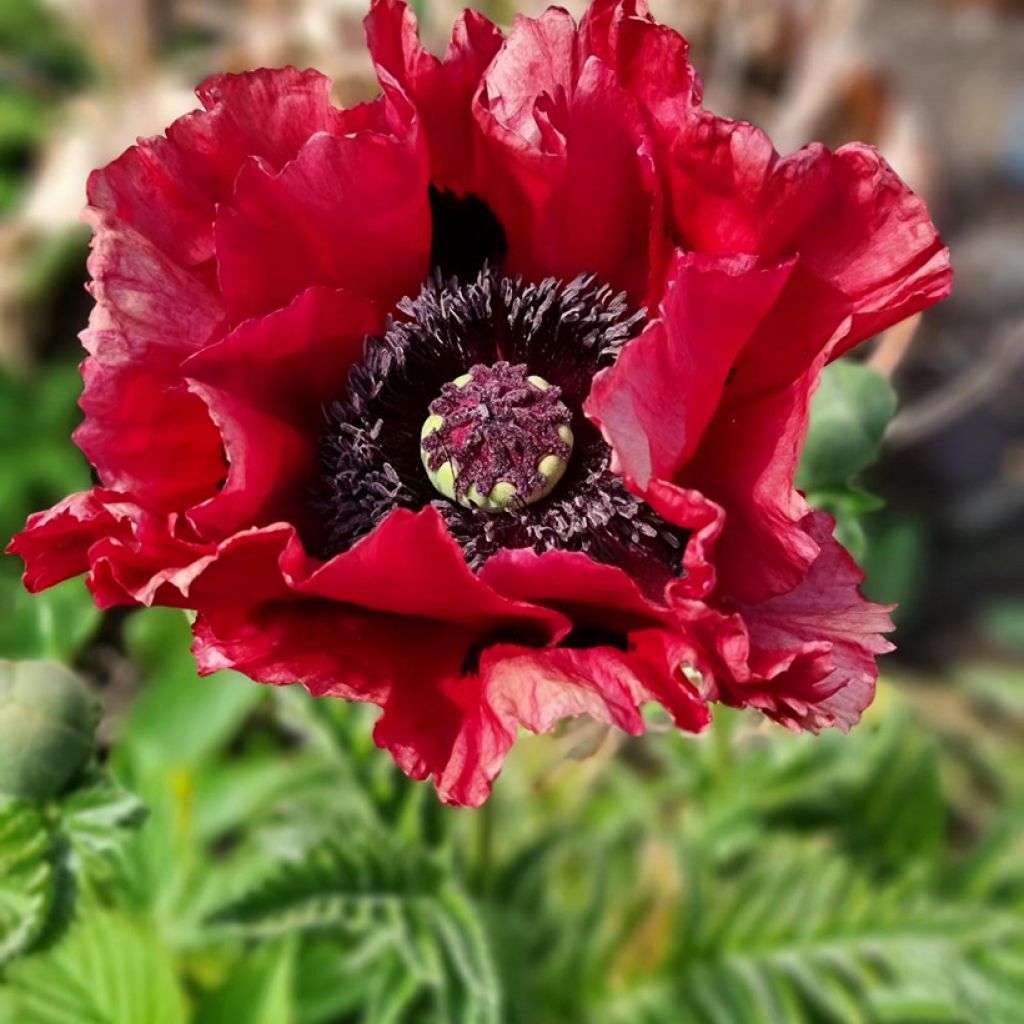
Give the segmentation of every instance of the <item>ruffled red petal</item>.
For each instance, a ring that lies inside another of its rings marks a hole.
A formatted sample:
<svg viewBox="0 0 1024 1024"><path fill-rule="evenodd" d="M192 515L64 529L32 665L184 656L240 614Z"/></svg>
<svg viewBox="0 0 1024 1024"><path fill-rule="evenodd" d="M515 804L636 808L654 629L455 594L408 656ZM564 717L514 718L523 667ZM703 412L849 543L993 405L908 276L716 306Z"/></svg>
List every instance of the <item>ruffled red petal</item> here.
<svg viewBox="0 0 1024 1024"><path fill-rule="evenodd" d="M674 481L695 452L719 404L735 361L777 299L792 270L792 263L766 264L753 257L707 257L702 254L678 252L674 258L657 318L650 321L641 336L627 345L614 365L596 376L584 410L599 428L613 450L617 470L643 494L652 478Z"/></svg>
<svg viewBox="0 0 1024 1024"><path fill-rule="evenodd" d="M153 243L111 216L100 213L93 218L96 232L89 262L95 306L82 340L90 355L82 368L85 387L79 403L87 417L74 437L106 486L137 495L147 507L169 512L214 494L226 471L220 436L203 402L186 388L177 371L181 361L213 340L223 328L223 314L216 297L198 280L171 262Z"/></svg>
<svg viewBox="0 0 1024 1024"><path fill-rule="evenodd" d="M503 43L502 32L476 11L466 11L457 18L445 57L440 60L423 47L419 40L415 14L403 0L374 0L365 22L369 50L383 82L396 82L414 102L422 118L430 149L432 180L436 187L462 194L471 189L473 181L474 140L471 101L483 73Z"/></svg>
<svg viewBox="0 0 1024 1024"><path fill-rule="evenodd" d="M756 707L788 727L816 731L833 725L846 730L856 723L873 698L877 673L875 658L893 648L883 635L892 629L888 608L866 601L858 589L864 575L833 536L833 520L822 512L811 512L802 524L820 551L804 580L788 593L757 604L738 604L730 615L696 602L681 602L676 606L688 627L688 635L694 643L687 652L681 646L676 653L702 672L708 697L737 705Z"/></svg>
<svg viewBox="0 0 1024 1024"><path fill-rule="evenodd" d="M647 130L638 104L617 82L610 68L582 53L575 24L566 12L553 8L537 20L518 19L506 43L485 74L475 102L480 137L481 173L474 189L494 209L508 236L508 267L531 278L572 277L582 271L594 273L641 304L647 296L651 269L657 270L663 247L651 239L661 201Z"/></svg>
<svg viewBox="0 0 1024 1024"><path fill-rule="evenodd" d="M316 132L345 133L348 117L330 103L330 80L316 71L299 71L291 67L278 70L260 69L237 75L215 75L196 90L204 109L181 117L167 131L166 136L144 140L90 178L88 189L89 202L95 208L108 212L139 232L182 267L198 267L214 257L213 226L215 205L230 198L238 171L249 158L259 158L269 169L277 171L296 155L303 144Z"/></svg>
<svg viewBox="0 0 1024 1024"><path fill-rule="evenodd" d="M218 275L228 314L234 323L277 310L311 287L345 288L389 308L405 295L415 293L428 272L430 247L429 160L414 112L398 92L388 98L388 132L359 132L341 136L315 134L283 169L275 172L270 165L255 159L243 164L231 199L218 207L215 230Z"/></svg>

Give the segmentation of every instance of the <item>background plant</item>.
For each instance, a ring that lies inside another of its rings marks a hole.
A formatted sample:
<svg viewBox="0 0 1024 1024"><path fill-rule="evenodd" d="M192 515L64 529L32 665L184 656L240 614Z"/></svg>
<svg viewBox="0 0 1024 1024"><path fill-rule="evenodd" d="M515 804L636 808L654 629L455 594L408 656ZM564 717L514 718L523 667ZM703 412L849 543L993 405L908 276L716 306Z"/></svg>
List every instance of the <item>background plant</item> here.
<svg viewBox="0 0 1024 1024"><path fill-rule="evenodd" d="M75 670L104 707L91 758L57 793L0 796L0 1021L4 1024L361 1024L455 1022L531 1024L740 1024L820 1022L882 1024L1017 1024L1024 1001L1024 615L1014 478L1021 412L1011 390L1018 368L996 349L979 399L955 416L928 402L956 391L960 375L990 359L983 340L1020 314L1018 155L1008 128L989 152L955 148L978 133L993 104L969 124L946 109L960 96L931 88L945 142L931 157L949 199L941 216L960 264L959 296L924 327L928 343L897 379L905 409L873 469L893 407L892 388L865 366L837 365L819 391L801 485L867 561L873 597L901 600L903 662L889 658L877 705L851 736L800 737L721 709L712 732L696 740L655 729L641 741L612 736L586 722L519 745L490 803L480 812L454 811L399 775L373 746L365 709L253 685L235 676L196 678L183 617L166 609L99 615L79 581L31 599L19 586L15 560L0 560L0 659L46 659ZM182 4L148 24L141 3L115 4L118 29L138 33L113 55L104 17L27 2L0 6L0 362L0 534L8 538L31 512L89 484L89 470L69 441L79 386L74 335L84 320L81 234L65 229L24 241L20 213L38 185L45 210L66 209L69 225L82 201L32 177L63 146L98 150L141 93L149 104L216 67L294 60L334 71L354 98L362 87L342 45L313 52L285 13L264 33L267 4ZM741 112L798 134L780 97L803 97L786 31L786 3L765 3L737 22L737 3L691 0L684 13L710 88ZM874 54L893 47L910 91L916 50L960 80L1003 65L1013 51L1013 22L999 22L989 36L971 3L978 58L959 60L950 2L869 3ZM807 44L826 47L835 94L812 97L816 135L861 136L873 133L892 156L907 113L868 67L837 84L850 42L818 33ZM103 101L116 111L105 126L63 103ZM873 361L891 371L894 338Z"/></svg>

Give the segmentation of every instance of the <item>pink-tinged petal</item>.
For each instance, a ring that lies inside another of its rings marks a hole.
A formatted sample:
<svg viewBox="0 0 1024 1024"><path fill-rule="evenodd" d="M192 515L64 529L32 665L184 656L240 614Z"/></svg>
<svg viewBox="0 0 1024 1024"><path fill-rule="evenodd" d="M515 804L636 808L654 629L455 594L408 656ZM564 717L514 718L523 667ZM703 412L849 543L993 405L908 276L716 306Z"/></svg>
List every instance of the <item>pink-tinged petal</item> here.
<svg viewBox="0 0 1024 1024"><path fill-rule="evenodd" d="M704 701L679 673L666 668L663 647L652 634L644 634L640 651L627 653L608 646L579 650L563 648L530 649L508 645L489 648L481 658L479 675L450 679L443 689L448 701L424 700L423 691L394 690L375 734L379 744L390 749L401 767L415 778L432 778L442 800L458 805L477 806L485 801L521 726L537 733L549 732L563 718L587 715L636 735L645 731L640 705L660 699L681 728L700 732L711 720ZM439 728L426 735L421 723L429 716L437 716Z"/></svg>
<svg viewBox="0 0 1024 1024"><path fill-rule="evenodd" d="M219 342L195 354L182 366L182 372L191 378L212 384L315 434L323 423L323 405L344 395L350 367L361 358L366 337L382 331L384 316L374 304L349 292L318 287L306 290L284 309L243 322Z"/></svg>
<svg viewBox="0 0 1024 1024"><path fill-rule="evenodd" d="M205 109L178 118L164 136L142 141L90 178L88 192L90 205L110 213L145 236L182 267L196 268L214 257L213 226L215 204L229 198L240 166L250 157L259 157L271 170L278 170L293 157L315 132L345 133L347 116L330 104L330 81L316 71L298 71L291 67L278 70L260 69L237 75L219 75L205 81L196 91Z"/></svg>
<svg viewBox="0 0 1024 1024"><path fill-rule="evenodd" d="M313 286L348 289L388 309L404 295L415 293L428 271L430 246L429 161L415 117L400 95L393 94L392 134L365 132L339 137L323 133L315 135L279 173L257 160L242 166L231 201L219 206L215 231L220 284L233 323L288 305L300 293Z"/></svg>
<svg viewBox="0 0 1024 1024"><path fill-rule="evenodd" d="M718 405L730 371L742 349L778 297L792 270L792 263L764 264L753 257L711 257L679 252L674 259L657 319L651 322L641 336L627 345L614 366L597 375L584 409L613 449L616 470L643 493L652 478L673 481L695 452Z"/></svg>
<svg viewBox="0 0 1024 1024"><path fill-rule="evenodd" d="M96 301L87 329L81 337L85 346L96 359L106 365L145 361L151 372L172 371L186 357L214 340L224 327L224 313L217 296L195 278L175 265L160 248L130 227L110 215L89 211L88 218L95 229L87 268L92 278L90 290Z"/></svg>
<svg viewBox="0 0 1024 1024"><path fill-rule="evenodd" d="M518 16L505 44L485 74L478 101L504 132L512 134L533 148L542 143L544 130L537 117L537 103L543 97L549 97L557 107L564 109L575 90L581 69L575 21L564 9L551 7L536 19Z"/></svg>
<svg viewBox="0 0 1024 1024"><path fill-rule="evenodd" d="M383 74L383 82L396 81L413 101L423 122L430 149L432 181L437 187L463 193L471 188L474 145L471 102L483 73L502 45L503 34L481 14L467 10L457 19L445 57L439 60L420 44L415 14L403 0L374 0L365 22L369 48L375 64Z"/></svg>
<svg viewBox="0 0 1024 1024"><path fill-rule="evenodd" d="M790 592L757 604L740 604L727 614L696 601L680 601L676 607L684 626L676 639L677 655L702 673L705 692L712 699L743 707L754 707L788 727L816 731L833 725L847 731L872 701L877 676L876 657L893 649L883 636L893 628L886 608L866 601L858 590L863 574L832 535L832 521L826 514L811 512L803 525L821 552L802 581Z"/></svg>
<svg viewBox="0 0 1024 1024"><path fill-rule="evenodd" d="M534 732L547 732L563 718L585 714L635 735L645 731L640 706L653 700L662 700L679 725L698 732L710 721L706 705L693 688L666 658L660 630L638 634L638 646L625 652L609 646L584 649L554 648L535 650L500 646L489 649L480 663L487 701L501 717L512 719Z"/></svg>
<svg viewBox="0 0 1024 1024"><path fill-rule="evenodd" d="M211 495L226 472L220 436L203 403L180 385L177 369L183 360L217 338L223 327L223 313L215 296L198 280L169 261L151 242L104 213L93 217L96 229L89 265L96 304L82 338L90 354L83 367L84 391L79 402L86 418L74 437L106 486L135 494L149 507L167 512Z"/></svg>
<svg viewBox="0 0 1024 1024"><path fill-rule="evenodd" d="M834 522L824 513L812 512L804 524L821 551L805 580L795 589L759 605L740 608L748 627L753 647L764 650L791 650L826 641L831 647L832 672L815 686L815 695L825 694L822 700L808 701L809 707L801 714L781 703L776 716L790 724L814 730L834 724L845 731L856 723L873 698L877 676L876 657L894 648L883 636L893 630L889 608L866 601L859 590L864 574L833 535Z"/></svg>

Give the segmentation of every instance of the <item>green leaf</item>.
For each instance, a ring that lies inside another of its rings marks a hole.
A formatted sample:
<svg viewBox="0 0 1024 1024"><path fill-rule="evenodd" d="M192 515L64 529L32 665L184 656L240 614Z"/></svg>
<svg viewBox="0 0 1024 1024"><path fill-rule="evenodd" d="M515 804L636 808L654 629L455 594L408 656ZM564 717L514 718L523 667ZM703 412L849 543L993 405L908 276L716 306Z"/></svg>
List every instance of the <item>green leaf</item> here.
<svg viewBox="0 0 1024 1024"><path fill-rule="evenodd" d="M992 1020L991 1015L968 1016L964 989L980 977L992 980L996 971L984 961L988 951L1024 935L1024 924L997 910L939 902L913 881L880 882L864 875L824 845L777 841L762 845L755 857L722 873L701 877L701 868L688 864L693 887L713 893L713 902L693 901L688 942L679 952L678 994L680 1018L700 1024L743 1020L745 1024L797 1024L825 1019L846 1022L885 1020L907 1024L923 1020ZM1009 990L996 986L996 996L984 996L984 1006L994 1009Z"/></svg>
<svg viewBox="0 0 1024 1024"><path fill-rule="evenodd" d="M138 798L112 779L106 772L94 769L85 780L63 799L60 805L60 818L63 831L69 841L75 870L95 870L100 866L117 860L135 829L143 822L146 816L146 809Z"/></svg>
<svg viewBox="0 0 1024 1024"><path fill-rule="evenodd" d="M338 837L279 867L272 875L215 914L212 922L233 932L264 938L307 932L319 935L334 934L345 939L344 956L351 974L355 963L362 964L368 1021L441 1021L494 1024L501 1020L500 990L487 940L473 907L449 880L431 855L379 829L355 821ZM421 1013L423 999L429 1002L436 1017Z"/></svg>
<svg viewBox="0 0 1024 1024"><path fill-rule="evenodd" d="M0 796L0 964L29 949L44 933L57 896L58 874L55 839L40 807L27 801Z"/></svg>
<svg viewBox="0 0 1024 1024"><path fill-rule="evenodd" d="M91 909L82 915L64 941L49 951L21 959L8 968L4 993L5 1001L18 1024L186 1024L188 1018L186 1000L176 975L174 958L149 924L113 911Z"/></svg>
<svg viewBox="0 0 1024 1024"><path fill-rule="evenodd" d="M826 368L812 402L810 428L797 478L797 486L807 492L842 492L847 490L852 479L876 460L887 427L895 411L895 394L887 378L866 366L840 360Z"/></svg>
<svg viewBox="0 0 1024 1024"><path fill-rule="evenodd" d="M235 672L222 672L204 679L198 675L190 652L191 634L185 615L173 609L153 608L134 615L126 626L126 646L142 668L145 682L126 723L119 750L120 757L139 754L167 765L195 764L213 755L229 742L245 719L266 696L266 689Z"/></svg>
<svg viewBox="0 0 1024 1024"><path fill-rule="evenodd" d="M293 992L295 984L296 943L288 938L260 946L232 969L226 983L206 997L197 1009L193 1024L230 1024L243 1021L247 1024L293 1024L295 1017Z"/></svg>
<svg viewBox="0 0 1024 1024"><path fill-rule="evenodd" d="M34 596L23 589L20 579L13 572L0 572L0 657L15 660L42 659L70 663L95 634L102 618L81 578L69 580Z"/></svg>
<svg viewBox="0 0 1024 1024"><path fill-rule="evenodd" d="M383 831L361 825L350 827L348 834L317 846L293 862L283 864L245 896L220 909L212 918L213 922L250 935L267 937L289 934L296 930L314 930L353 927L357 929L398 902L431 896L437 891L443 876L436 862L419 850L407 848Z"/></svg>

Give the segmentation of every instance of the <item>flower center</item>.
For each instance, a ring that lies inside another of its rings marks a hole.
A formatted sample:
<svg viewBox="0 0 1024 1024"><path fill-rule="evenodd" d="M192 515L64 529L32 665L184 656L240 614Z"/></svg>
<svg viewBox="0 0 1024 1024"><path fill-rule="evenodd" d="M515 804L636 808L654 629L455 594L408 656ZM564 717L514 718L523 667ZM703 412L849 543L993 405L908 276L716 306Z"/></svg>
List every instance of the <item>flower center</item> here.
<svg viewBox="0 0 1024 1024"><path fill-rule="evenodd" d="M440 394L431 404L420 434L420 455L429 480L439 493L463 506L493 512L520 508L537 502L550 494L564 474L574 446L570 411L560 400L561 390L540 377L527 375L527 366L500 361L490 365L479 364L441 388Z"/></svg>

